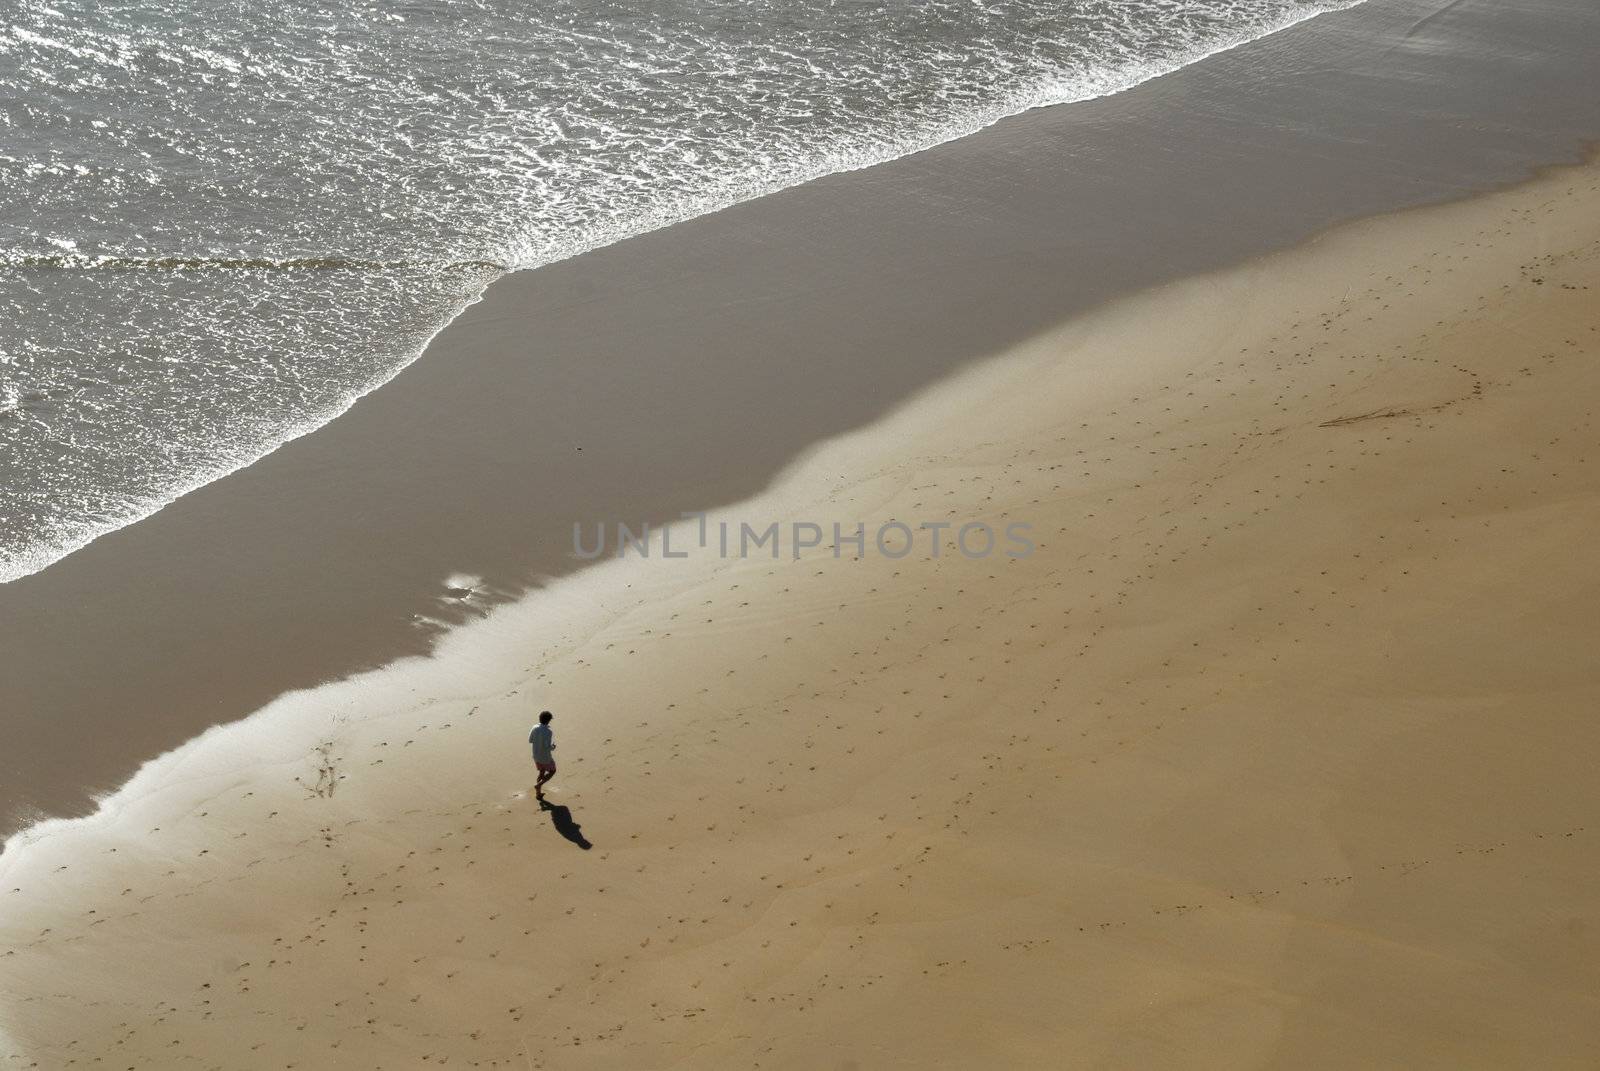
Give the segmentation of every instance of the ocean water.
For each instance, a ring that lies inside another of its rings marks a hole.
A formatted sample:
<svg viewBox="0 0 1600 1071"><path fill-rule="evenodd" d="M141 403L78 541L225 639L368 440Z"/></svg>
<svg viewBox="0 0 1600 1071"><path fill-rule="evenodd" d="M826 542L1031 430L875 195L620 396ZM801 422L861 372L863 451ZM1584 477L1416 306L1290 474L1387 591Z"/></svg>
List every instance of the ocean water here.
<svg viewBox="0 0 1600 1071"><path fill-rule="evenodd" d="M1030 107L1102 96L1355 0L939 0L879 3L856 0L420 0L387 4L220 0L8 0L0 21L0 583L16 579L329 421L420 354L429 339L500 273L549 262L828 173L870 165L959 136Z"/></svg>

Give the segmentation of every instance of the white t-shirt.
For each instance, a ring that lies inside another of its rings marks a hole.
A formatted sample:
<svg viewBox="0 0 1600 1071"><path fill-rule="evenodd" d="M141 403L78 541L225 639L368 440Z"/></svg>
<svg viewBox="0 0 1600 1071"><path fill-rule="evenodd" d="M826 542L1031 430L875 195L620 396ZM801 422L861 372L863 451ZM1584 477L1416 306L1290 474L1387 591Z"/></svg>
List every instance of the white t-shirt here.
<svg viewBox="0 0 1600 1071"><path fill-rule="evenodd" d="M553 740L553 731L547 724L540 724L533 729L529 737L532 748L533 760L538 763L553 763L553 751L555 747Z"/></svg>

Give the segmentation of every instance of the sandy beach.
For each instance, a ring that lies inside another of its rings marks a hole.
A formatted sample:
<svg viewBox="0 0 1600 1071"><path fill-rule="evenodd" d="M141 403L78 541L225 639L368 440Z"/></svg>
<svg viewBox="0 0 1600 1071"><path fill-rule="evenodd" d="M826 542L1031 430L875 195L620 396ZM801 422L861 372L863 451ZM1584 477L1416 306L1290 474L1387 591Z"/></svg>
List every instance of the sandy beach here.
<svg viewBox="0 0 1600 1071"><path fill-rule="evenodd" d="M42 816L86 815L146 762L281 695L429 651L441 630L578 570L569 535L573 522L656 522L749 499L819 442L866 427L920 391L1109 301L1291 246L1339 222L1521 182L1540 166L1574 160L1600 131L1600 76L1591 58L1600 12L1589 0L1387 0L1316 18L1111 96L1017 115L977 134L878 167L836 175L497 282L404 372L329 425L0 591L0 837Z"/></svg>
<svg viewBox="0 0 1600 1071"><path fill-rule="evenodd" d="M925 389L865 428L822 443L715 522L1028 523L1037 549L1023 556L833 551L726 559L695 546L693 520L673 532L688 558L615 559L558 581L447 634L434 654L279 699L244 722L215 729L145 769L91 820L48 825L0 858L7 1067L406 1067L1593 1067L1600 1058L1600 957L1595 942L1596 560L1587 550L1600 513L1595 401L1600 380L1600 166L1560 167L1514 189L1338 227L1287 251L1161 286L1067 320ZM537 710L554 709L561 771L539 810L524 738Z"/></svg>
<svg viewBox="0 0 1600 1071"><path fill-rule="evenodd" d="M1319 16L1110 96L1031 111L921 153L808 183L495 282L404 371L328 424L0 591L0 1068L1220 1068L1592 1068L1600 1065L1600 788L1596 788L1600 393L1600 10L1586 0L1385 0ZM527 733L551 709L560 770L539 801Z"/></svg>

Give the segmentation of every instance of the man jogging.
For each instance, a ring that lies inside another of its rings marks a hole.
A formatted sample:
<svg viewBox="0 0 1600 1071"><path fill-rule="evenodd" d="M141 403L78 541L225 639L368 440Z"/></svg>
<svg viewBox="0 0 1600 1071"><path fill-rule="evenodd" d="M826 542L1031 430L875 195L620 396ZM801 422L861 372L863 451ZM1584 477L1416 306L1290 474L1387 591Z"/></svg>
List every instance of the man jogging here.
<svg viewBox="0 0 1600 1071"><path fill-rule="evenodd" d="M553 756L555 745L553 741L553 732L550 726L554 714L545 710L539 716L539 724L531 731L529 739L532 749L532 756L538 771L538 777L535 787L536 797L542 798L542 787L556 773L556 766Z"/></svg>

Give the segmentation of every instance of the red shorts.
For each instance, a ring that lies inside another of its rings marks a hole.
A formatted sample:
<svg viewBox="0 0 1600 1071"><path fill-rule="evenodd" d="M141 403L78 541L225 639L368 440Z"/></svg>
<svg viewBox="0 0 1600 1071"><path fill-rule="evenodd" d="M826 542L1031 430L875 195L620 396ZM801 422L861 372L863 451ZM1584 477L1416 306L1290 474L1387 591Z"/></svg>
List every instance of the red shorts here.
<svg viewBox="0 0 1600 1071"><path fill-rule="evenodd" d="M553 774L556 770L556 766L554 762L548 763L535 762L536 768L540 773L549 773Z"/></svg>

